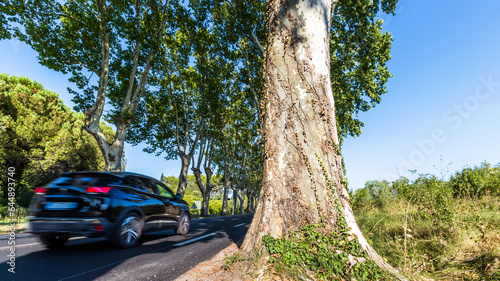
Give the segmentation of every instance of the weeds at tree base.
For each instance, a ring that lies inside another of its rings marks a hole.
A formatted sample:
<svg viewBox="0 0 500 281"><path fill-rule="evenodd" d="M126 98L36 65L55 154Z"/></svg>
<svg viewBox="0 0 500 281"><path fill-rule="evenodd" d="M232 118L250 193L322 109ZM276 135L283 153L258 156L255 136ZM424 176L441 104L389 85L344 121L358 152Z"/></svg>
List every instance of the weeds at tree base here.
<svg viewBox="0 0 500 281"><path fill-rule="evenodd" d="M269 254L269 261L279 273L289 276L293 280L313 279L326 280L389 280L393 279L390 275L377 266L373 261L369 260L356 237L349 234L346 227L347 225L342 215L339 215L336 229L325 235L322 224L305 226L298 231L290 232L287 238L276 239L269 235L263 236L263 243Z"/></svg>
<svg viewBox="0 0 500 281"><path fill-rule="evenodd" d="M235 265L235 263L247 260L247 259L239 255L241 254L238 251L233 254L234 255L228 256L226 255L225 259L224 257L225 263L225 270L229 270L234 263Z"/></svg>

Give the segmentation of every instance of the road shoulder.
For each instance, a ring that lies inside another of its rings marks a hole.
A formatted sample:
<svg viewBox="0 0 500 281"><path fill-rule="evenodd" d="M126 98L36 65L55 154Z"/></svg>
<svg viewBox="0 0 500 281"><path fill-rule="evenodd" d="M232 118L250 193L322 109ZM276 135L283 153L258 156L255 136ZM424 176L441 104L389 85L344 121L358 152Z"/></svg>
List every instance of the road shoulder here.
<svg viewBox="0 0 500 281"><path fill-rule="evenodd" d="M202 281L223 280L227 280L242 281L243 279L236 273L231 273L231 271L225 270L226 264L225 258L234 255L238 250L239 252L238 246L234 243L233 243L221 251L217 254L211 259L203 262L199 264L193 268L176 279L174 281Z"/></svg>

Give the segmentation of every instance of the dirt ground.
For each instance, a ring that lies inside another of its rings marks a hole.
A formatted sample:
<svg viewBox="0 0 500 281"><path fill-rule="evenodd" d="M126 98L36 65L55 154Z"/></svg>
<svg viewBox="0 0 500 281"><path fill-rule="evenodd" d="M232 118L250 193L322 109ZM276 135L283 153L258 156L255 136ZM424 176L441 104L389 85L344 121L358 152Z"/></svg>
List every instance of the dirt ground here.
<svg viewBox="0 0 500 281"><path fill-rule="evenodd" d="M242 265L234 265L227 269L226 266L226 257L231 257L239 250L237 245L234 243L220 252L211 259L201 263L196 266L175 280L176 281L199 281L222 280L232 280L237 281L252 280L250 279L244 279L240 276L244 273L242 270L238 270L233 267L237 266L239 267Z"/></svg>
<svg viewBox="0 0 500 281"><path fill-rule="evenodd" d="M220 252L211 259L199 264L175 280L176 281L292 281L289 277L278 274L274 269L268 267L267 258L264 258L257 262L251 259L242 257L237 253L241 252L239 248L243 241L237 241Z"/></svg>

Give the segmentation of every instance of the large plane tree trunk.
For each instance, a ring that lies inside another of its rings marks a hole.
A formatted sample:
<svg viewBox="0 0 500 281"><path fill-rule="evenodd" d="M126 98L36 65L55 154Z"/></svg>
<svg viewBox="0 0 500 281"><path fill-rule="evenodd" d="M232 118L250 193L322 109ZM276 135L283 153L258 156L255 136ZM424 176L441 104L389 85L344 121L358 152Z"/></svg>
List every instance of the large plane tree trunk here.
<svg viewBox="0 0 500 281"><path fill-rule="evenodd" d="M329 30L332 7L337 1L317 0L269 0L267 4L266 14L267 42L264 63L265 88L263 97L264 117L263 123L264 155L263 178L258 207L242 247L244 253L262 252L262 237L267 234L277 238L286 236L290 230L297 231L305 225L323 223L327 228L335 229L337 219L341 213L338 206L342 209L352 234L357 236L361 245L378 265L398 274L395 270L383 261L368 244L359 230L351 210L347 191L342 182L342 160L338 150L339 143L337 133L334 104L330 79Z"/></svg>
<svg viewBox="0 0 500 281"><path fill-rule="evenodd" d="M317 224L323 216L330 225L335 225L338 213L335 202L342 190L341 158L336 149L338 142L334 112L334 105L330 82L329 67L329 36L328 29L331 8L329 0L316 2L291 0L285 1L270 0L267 9L267 42L264 66L265 89L263 103L265 107L264 118L264 164L263 179L259 205L243 246L246 252L259 246L263 235L269 234L275 237L282 237L291 229L296 230L308 224ZM332 189L328 183L329 179L338 190ZM326 171L324 172L320 161L322 161Z"/></svg>

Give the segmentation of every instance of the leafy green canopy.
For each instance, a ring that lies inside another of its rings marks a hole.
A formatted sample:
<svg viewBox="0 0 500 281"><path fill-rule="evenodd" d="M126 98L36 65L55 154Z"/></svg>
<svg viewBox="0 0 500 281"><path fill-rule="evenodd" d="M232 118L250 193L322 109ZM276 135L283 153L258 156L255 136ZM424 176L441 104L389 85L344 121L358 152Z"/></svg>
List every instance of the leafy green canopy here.
<svg viewBox="0 0 500 281"><path fill-rule="evenodd" d="M10 39L12 36L12 28L10 24L9 23L14 15L14 10L12 7L11 2L10 0L7 0L0 2L0 40L5 39Z"/></svg>
<svg viewBox="0 0 500 281"><path fill-rule="evenodd" d="M149 93L148 77L153 65L163 63L155 59L156 55L161 52L161 44L164 35L170 31L169 23L176 20L176 7L180 4L166 0L86 1L25 0L27 1L13 1L16 17L11 20L19 23L23 28L13 28L15 36L38 52L38 59L41 64L57 71L71 74L70 82L74 83L78 90L68 89L73 95L77 110L85 113L86 119L84 129L95 137L105 159L105 169L111 171L120 170L121 157L127 132L137 110L141 108L143 97ZM116 134L111 142L104 137L99 125L101 118L116 125Z"/></svg>
<svg viewBox="0 0 500 281"><path fill-rule="evenodd" d="M206 139L208 135L221 137L221 131L225 131L237 121L227 119L230 110L236 110L232 118L249 119L248 113L256 117L255 110L246 110L257 105L251 102L253 98L245 90L246 63L238 47L238 37L227 30L226 20L230 19L229 15L224 13L227 7L216 5L208 1L189 1L188 6L179 10L175 33L166 37L163 43L164 51L161 58L162 62L161 67L155 69L155 93L145 98L145 110L131 129L133 133L128 136L128 140L135 144L145 140L148 145L147 152L166 153L166 159L178 158L179 150L186 152L186 143L193 147L197 145L194 141L199 134L203 135L202 140ZM256 118L245 122L255 122Z"/></svg>
<svg viewBox="0 0 500 281"><path fill-rule="evenodd" d="M96 142L89 134L82 130L84 123L84 115L75 113L65 106L56 93L46 90L38 83L22 77L15 77L0 73L0 170L7 171L7 167L14 167L18 190L17 195L20 204L26 206L34 188L38 185L43 184L64 172L83 170L102 170L105 165ZM2 182L3 196L7 196L6 189L6 173L1 173L0 182ZM114 134L110 127L102 127L108 138L112 138Z"/></svg>
<svg viewBox="0 0 500 281"><path fill-rule="evenodd" d="M336 7L332 20L330 36L331 74L332 86L336 109L336 114L339 138L341 140L348 136L359 136L364 123L358 119L359 112L366 112L381 101L381 96L388 91L385 86L391 75L387 66L387 61L391 58L390 53L393 38L388 32L382 33L382 21L377 17L380 11L393 15L398 0L342 0Z"/></svg>
<svg viewBox="0 0 500 281"><path fill-rule="evenodd" d="M392 43L392 36L386 32L382 32L382 22L378 17L380 13L394 14L395 8L398 0L341 0L336 6L332 19L330 36L331 78L334 97L339 138L343 141L344 137L360 135L364 123L358 118L358 114L369 110L381 101L381 96L387 92L386 84L391 75L387 67ZM224 27L219 38L228 43L234 55L235 65L241 66L240 71L241 82L244 89L251 90L256 98L260 99L262 91L262 58L265 47L259 45L265 41L265 2L258 0L242 1L218 2L215 6L213 17L214 22Z"/></svg>
<svg viewBox="0 0 500 281"><path fill-rule="evenodd" d="M411 182L408 178L402 177L392 182L385 181L366 181L365 187L351 192L351 196L354 209L359 209L371 206L382 207L389 206L399 199L403 199L411 202L420 204L426 208L429 208L435 205L442 209L447 204L451 204L457 198L477 199L487 195L500 196L500 164L492 165L484 161L480 165L472 167L465 167L460 171L455 172L448 180L440 179L437 176L429 174L422 174L416 179ZM445 203L438 200L447 201L445 205Z"/></svg>
<svg viewBox="0 0 500 281"><path fill-rule="evenodd" d="M99 85L94 81L102 76L103 72L107 72L107 95L111 109L107 117L112 119L121 114L121 109L124 105L124 99L130 83L137 85L146 66L147 57L152 49L158 48L157 36L159 31L155 29L164 17L161 3L147 1L111 1L105 3L100 1L26 1L23 5L18 4L16 8L19 15L19 22L24 26L24 32L16 28L17 37L28 44L39 53L39 60L41 64L60 72L72 74L70 80L83 92L71 91L75 96L73 100L80 111L92 108ZM136 72L130 72L136 66ZM139 57L135 57L137 49Z"/></svg>

